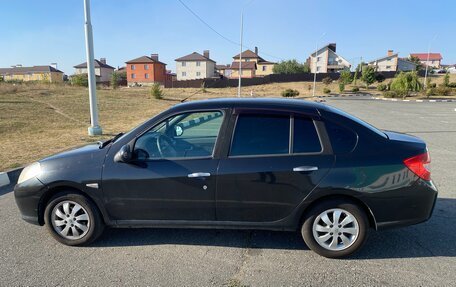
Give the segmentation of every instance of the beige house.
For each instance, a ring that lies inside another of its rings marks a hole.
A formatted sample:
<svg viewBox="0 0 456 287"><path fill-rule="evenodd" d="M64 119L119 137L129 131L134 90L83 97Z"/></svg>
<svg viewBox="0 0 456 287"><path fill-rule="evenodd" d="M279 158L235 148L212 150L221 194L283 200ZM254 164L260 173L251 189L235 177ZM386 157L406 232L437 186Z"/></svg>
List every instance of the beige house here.
<svg viewBox="0 0 456 287"><path fill-rule="evenodd" d="M393 52L394 51L389 49L386 56L372 61L367 64L375 67L377 72L386 72L407 71L411 71L416 70L416 64L407 60L398 57L398 54Z"/></svg>
<svg viewBox="0 0 456 287"><path fill-rule="evenodd" d="M239 70L241 67L241 78L251 78L256 77L256 71L258 70L257 63L254 61L248 61L244 62L243 60L242 62L236 61L238 62L233 62L229 68L231 72L229 78L239 78Z"/></svg>
<svg viewBox="0 0 456 287"><path fill-rule="evenodd" d="M111 79L111 76L115 69L115 68L111 66L106 63L106 58L102 58L99 60L94 60L95 71L96 81L98 83L109 83ZM75 75L83 74L87 74L88 73L87 68L87 62L85 62L78 65L74 66L75 70Z"/></svg>
<svg viewBox="0 0 456 287"><path fill-rule="evenodd" d="M187 80L202 79L211 78L217 76L216 71L216 62L209 58L209 50L205 50L202 55L196 52L190 54L180 58L176 59L176 72L178 81L183 80Z"/></svg>
<svg viewBox="0 0 456 287"><path fill-rule="evenodd" d="M0 78L6 81L22 81L26 82L31 81L41 81L53 83L59 83L63 82L63 77L64 73L52 66L48 65L44 66L22 67L21 65L17 65L10 68L0 68Z"/></svg>
<svg viewBox="0 0 456 287"><path fill-rule="evenodd" d="M255 52L251 51L252 50L247 50L233 57L233 64L242 60L242 62L255 62L256 64L255 76L264 76L268 75L273 74L273 68L276 63L268 61L259 56L258 51L258 47L255 47ZM230 76L233 77L233 75Z"/></svg>
<svg viewBox="0 0 456 287"><path fill-rule="evenodd" d="M441 66L441 60L443 59L440 53L411 53L409 57L414 57L418 58L423 66L427 66L435 68L440 68Z"/></svg>
<svg viewBox="0 0 456 287"><path fill-rule="evenodd" d="M311 72L322 73L338 72L346 69L350 69L351 65L348 61L341 56L336 53L336 43L331 43L317 50L317 52L312 53L307 60L308 65L309 64Z"/></svg>

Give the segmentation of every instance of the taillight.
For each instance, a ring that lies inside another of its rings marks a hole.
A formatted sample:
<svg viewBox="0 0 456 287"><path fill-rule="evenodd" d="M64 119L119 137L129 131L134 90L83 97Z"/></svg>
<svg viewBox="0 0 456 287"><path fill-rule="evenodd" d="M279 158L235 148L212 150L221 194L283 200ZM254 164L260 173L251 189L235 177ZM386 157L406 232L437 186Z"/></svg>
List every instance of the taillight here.
<svg viewBox="0 0 456 287"><path fill-rule="evenodd" d="M431 176L430 167L431 159L428 151L425 152L425 153L405 159L404 164L414 173L421 178L427 181L431 180Z"/></svg>

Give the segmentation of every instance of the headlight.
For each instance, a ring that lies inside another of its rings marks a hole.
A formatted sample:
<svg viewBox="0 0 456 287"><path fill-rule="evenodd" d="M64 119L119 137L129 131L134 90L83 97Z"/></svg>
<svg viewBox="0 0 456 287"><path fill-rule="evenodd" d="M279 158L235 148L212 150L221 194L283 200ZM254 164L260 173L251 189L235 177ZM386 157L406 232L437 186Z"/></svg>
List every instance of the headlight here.
<svg viewBox="0 0 456 287"><path fill-rule="evenodd" d="M34 177L35 177L39 176L42 172L42 170L40 164L41 163L36 162L24 168L20 175L17 183L19 184L24 182Z"/></svg>

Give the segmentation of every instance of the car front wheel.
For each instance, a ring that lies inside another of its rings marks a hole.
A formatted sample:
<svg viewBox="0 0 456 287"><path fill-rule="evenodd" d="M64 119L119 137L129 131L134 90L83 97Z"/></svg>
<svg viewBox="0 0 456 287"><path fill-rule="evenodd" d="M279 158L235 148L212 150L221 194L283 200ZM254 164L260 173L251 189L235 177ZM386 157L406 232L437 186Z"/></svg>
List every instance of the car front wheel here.
<svg viewBox="0 0 456 287"><path fill-rule="evenodd" d="M348 256L359 250L366 240L368 228L368 221L365 212L355 204L347 201L336 199L322 202L313 208L306 214L301 230L302 235L305 242L309 248L318 254L330 258L338 258Z"/></svg>
<svg viewBox="0 0 456 287"><path fill-rule="evenodd" d="M78 245L85 245L90 243L97 239L103 232L104 225L98 210L96 206L88 199L80 194L70 193L60 193L53 197L46 206L44 217L46 226L53 237L58 241L64 244L73 246Z"/></svg>

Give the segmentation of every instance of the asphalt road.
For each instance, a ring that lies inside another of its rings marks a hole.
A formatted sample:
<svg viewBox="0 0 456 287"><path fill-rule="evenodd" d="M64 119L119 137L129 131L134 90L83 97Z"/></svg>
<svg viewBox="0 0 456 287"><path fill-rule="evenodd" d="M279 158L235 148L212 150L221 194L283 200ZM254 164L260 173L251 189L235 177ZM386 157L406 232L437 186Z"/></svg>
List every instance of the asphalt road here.
<svg viewBox="0 0 456 287"><path fill-rule="evenodd" d="M323 258L308 250L298 234L260 231L232 231L157 229L109 229L95 245L88 247L67 247L56 242L47 233L46 229L27 224L21 220L11 192L0 193L0 286L71 286L110 286L114 285L185 286L359 286L389 285L400 286L456 286L456 189L453 184L456 162L456 103L425 103L377 101L364 98L333 98L326 103L343 109L381 128L414 134L427 141L431 153L433 177L439 189L439 197L433 217L427 223L400 229L371 233L365 248L353 258L344 260L331 260Z"/></svg>

